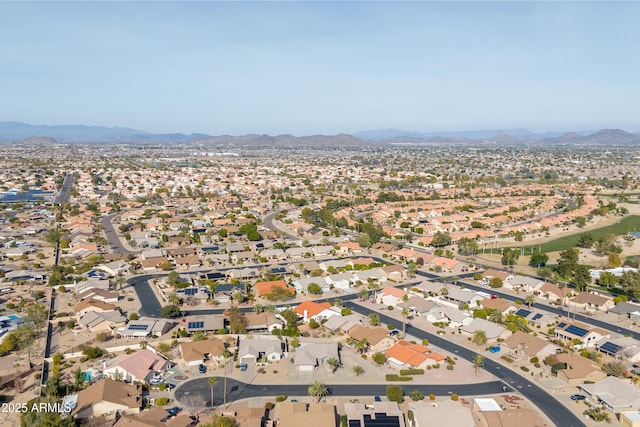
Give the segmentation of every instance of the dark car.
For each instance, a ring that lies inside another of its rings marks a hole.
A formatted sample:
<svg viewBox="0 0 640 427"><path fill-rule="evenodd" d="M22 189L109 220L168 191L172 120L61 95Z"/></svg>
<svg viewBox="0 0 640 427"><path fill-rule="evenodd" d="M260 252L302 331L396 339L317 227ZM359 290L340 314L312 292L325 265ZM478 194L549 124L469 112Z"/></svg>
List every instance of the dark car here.
<svg viewBox="0 0 640 427"><path fill-rule="evenodd" d="M382 400L380 396L374 396L374 401L377 402L381 402Z"/></svg>
<svg viewBox="0 0 640 427"><path fill-rule="evenodd" d="M200 364L198 368L199 369L199 373L203 374L207 372L207 369L205 365L204 364Z"/></svg>
<svg viewBox="0 0 640 427"><path fill-rule="evenodd" d="M174 416L178 414L181 410L181 408L177 407L171 407L173 408L168 408L167 411L170 415Z"/></svg>
<svg viewBox="0 0 640 427"><path fill-rule="evenodd" d="M575 401L585 400L586 398L586 396L579 394L575 394L570 397L570 398Z"/></svg>

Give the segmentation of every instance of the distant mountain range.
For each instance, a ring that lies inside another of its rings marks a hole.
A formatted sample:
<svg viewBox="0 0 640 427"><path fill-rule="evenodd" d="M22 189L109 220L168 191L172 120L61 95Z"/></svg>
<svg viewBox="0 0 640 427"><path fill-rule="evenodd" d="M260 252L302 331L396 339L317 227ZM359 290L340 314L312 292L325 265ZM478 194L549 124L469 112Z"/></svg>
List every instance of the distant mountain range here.
<svg viewBox="0 0 640 427"><path fill-rule="evenodd" d="M204 134L184 134L180 133L160 134L123 127L108 127L77 125L33 125L17 122L0 122L0 142L33 143L78 142L182 142L225 145L282 147L305 146L345 146L421 144L426 143L473 144L481 143L506 144L532 143L554 145L640 145L640 134L634 134L618 129L606 129L598 131L558 132L535 133L525 129L507 129L495 130L424 132L406 131L395 129L371 130L350 134L304 136L280 135L275 136L254 134L238 136L223 135L215 136Z"/></svg>

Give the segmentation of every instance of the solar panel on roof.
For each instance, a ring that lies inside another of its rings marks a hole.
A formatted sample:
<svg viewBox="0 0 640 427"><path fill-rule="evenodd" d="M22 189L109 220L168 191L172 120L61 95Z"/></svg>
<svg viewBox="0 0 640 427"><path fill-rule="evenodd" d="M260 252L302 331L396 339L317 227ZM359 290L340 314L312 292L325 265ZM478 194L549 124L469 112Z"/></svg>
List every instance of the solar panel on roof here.
<svg viewBox="0 0 640 427"><path fill-rule="evenodd" d="M204 328L204 322L202 321L197 321L193 322L188 322L187 328L190 329L197 329Z"/></svg>
<svg viewBox="0 0 640 427"><path fill-rule="evenodd" d="M185 295L195 295L198 291L198 289L196 288L185 288L184 291Z"/></svg>
<svg viewBox="0 0 640 427"><path fill-rule="evenodd" d="M615 344L611 342L606 342L604 345L600 346L600 350L611 354L615 354L616 353L622 349L622 347Z"/></svg>
<svg viewBox="0 0 640 427"><path fill-rule="evenodd" d="M139 324L132 324L134 325L129 325L128 328L129 330L138 331L144 331L148 329L149 325Z"/></svg>
<svg viewBox="0 0 640 427"><path fill-rule="evenodd" d="M524 309L519 309L515 314L515 315L525 317L529 316L531 313L531 311Z"/></svg>
<svg viewBox="0 0 640 427"><path fill-rule="evenodd" d="M360 420L349 420L349 427L361 427L361 425Z"/></svg>
<svg viewBox="0 0 640 427"><path fill-rule="evenodd" d="M383 413L375 413L375 419L369 414L363 414L364 424L365 427L400 427L400 422L398 416L389 416Z"/></svg>
<svg viewBox="0 0 640 427"><path fill-rule="evenodd" d="M560 323L556 326L559 328L564 328L567 324L563 322Z"/></svg>
<svg viewBox="0 0 640 427"><path fill-rule="evenodd" d="M532 319L533 320L535 321L536 320L540 319L543 315L539 313L537 313L537 315L536 313Z"/></svg>
<svg viewBox="0 0 640 427"><path fill-rule="evenodd" d="M565 331L578 336L581 337L587 334L588 332L588 330L578 327L574 325L570 325Z"/></svg>

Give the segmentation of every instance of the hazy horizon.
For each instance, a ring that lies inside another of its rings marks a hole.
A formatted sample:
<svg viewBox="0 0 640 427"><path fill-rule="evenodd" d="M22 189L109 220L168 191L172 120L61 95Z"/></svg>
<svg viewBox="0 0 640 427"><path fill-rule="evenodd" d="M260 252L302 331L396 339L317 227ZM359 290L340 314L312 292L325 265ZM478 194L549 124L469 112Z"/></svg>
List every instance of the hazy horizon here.
<svg viewBox="0 0 640 427"><path fill-rule="evenodd" d="M156 133L257 134L327 135L386 129L420 132L447 132L501 129L527 129L533 132L595 131L608 127L640 132L635 101L640 94L640 83L636 76L640 60L634 53L640 41L640 29L634 20L640 11L639 3L619 2L113 2L1 2L0 7L0 79L3 83L3 102L0 108L0 120L49 125L78 125L132 128Z"/></svg>

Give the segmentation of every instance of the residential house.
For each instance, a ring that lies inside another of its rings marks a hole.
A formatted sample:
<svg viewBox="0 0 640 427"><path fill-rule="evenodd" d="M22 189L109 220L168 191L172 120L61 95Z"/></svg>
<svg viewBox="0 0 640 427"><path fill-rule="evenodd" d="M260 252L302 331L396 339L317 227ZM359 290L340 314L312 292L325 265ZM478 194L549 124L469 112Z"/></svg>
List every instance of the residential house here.
<svg viewBox="0 0 640 427"><path fill-rule="evenodd" d="M124 354L108 361L105 361L103 365L103 376L115 379L119 378L127 382L148 382L156 373L168 371L173 365L172 363L159 354L147 348L128 354Z"/></svg>
<svg viewBox="0 0 640 427"><path fill-rule="evenodd" d="M78 320L78 325L95 333L100 332L107 332L114 335L118 329L125 326L127 322L127 318L118 311L114 309L113 311L103 312L91 311L81 316Z"/></svg>
<svg viewBox="0 0 640 427"><path fill-rule="evenodd" d="M426 366L427 354L431 352L428 347L418 344L413 344L403 340L401 340L389 348L385 353L390 366L397 369L418 368L422 368Z"/></svg>
<svg viewBox="0 0 640 427"><path fill-rule="evenodd" d="M117 303L119 297L119 293L102 289L92 288L77 294L78 301L82 301L86 299L92 298L96 300L111 304Z"/></svg>
<svg viewBox="0 0 640 427"><path fill-rule="evenodd" d="M73 407L71 414L78 420L85 420L94 417L106 416L108 418L113 419L118 414L135 414L139 413L142 406L142 387L138 384L127 384L107 378L101 380L80 391L75 395L70 396L66 401Z"/></svg>
<svg viewBox="0 0 640 427"><path fill-rule="evenodd" d="M482 330L486 333L487 339L487 343L495 343L499 338L504 339L508 338L511 334L511 331L497 324L481 318L476 318L468 324L459 327L459 331L464 335L472 338L476 331Z"/></svg>
<svg viewBox="0 0 640 427"><path fill-rule="evenodd" d="M536 357L541 361L547 356L551 354L555 354L559 347L542 338L521 331L517 331L507 338L500 344L502 348L507 350L513 358L527 360Z"/></svg>
<svg viewBox="0 0 640 427"><path fill-rule="evenodd" d="M311 371L320 367L331 368L326 363L328 359L332 358L340 361L337 343L335 341L321 342L314 341L316 342L302 342L299 347L295 349L295 352L291 353L294 359L294 364L300 372Z"/></svg>
<svg viewBox="0 0 640 427"><path fill-rule="evenodd" d="M372 352L385 351L395 343L394 339L389 336L389 331L387 328L379 327L371 327L359 325L353 325L347 332L348 336L353 339L359 341L365 339L369 345Z"/></svg>
<svg viewBox="0 0 640 427"><path fill-rule="evenodd" d="M570 299L568 305L571 307L593 313L597 311L606 311L614 307L615 304L612 298L587 292L580 292L575 297Z"/></svg>
<svg viewBox="0 0 640 427"><path fill-rule="evenodd" d="M354 403L348 402L343 405L345 410L349 426L359 426L366 427L383 426L406 427L403 411L399 408L397 403L384 401L386 402L375 402L371 405L366 405L362 403Z"/></svg>
<svg viewBox="0 0 640 427"><path fill-rule="evenodd" d="M257 282L253 288L257 296L261 297L272 292L273 288L280 288L284 289L289 290L288 286L284 280L277 280L275 281Z"/></svg>
<svg viewBox="0 0 640 427"><path fill-rule="evenodd" d="M350 271L345 273L341 273L329 275L324 278L325 282L331 287L332 286L337 289L346 290L350 289L352 283L356 282L353 275Z"/></svg>
<svg viewBox="0 0 640 427"><path fill-rule="evenodd" d="M400 302L403 302L403 298L406 296L408 299L408 293L404 290L390 286L386 286L380 290L377 296L377 303L387 306L397 307Z"/></svg>
<svg viewBox="0 0 640 427"><path fill-rule="evenodd" d="M262 336L239 336L238 357L238 361L241 363L252 363L261 362L266 363L270 361L278 361L284 356L284 344L278 337Z"/></svg>
<svg viewBox="0 0 640 427"><path fill-rule="evenodd" d="M122 337L143 339L147 337L155 335L158 336L165 334L175 326L175 322L168 319L144 318L144 317L129 322L125 327L119 329L118 332Z"/></svg>
<svg viewBox="0 0 640 427"><path fill-rule="evenodd" d="M559 287L556 285L549 283L544 283L542 287L538 291L541 296L551 301L555 301L560 304L564 304L567 297L571 290L566 287Z"/></svg>
<svg viewBox="0 0 640 427"><path fill-rule="evenodd" d="M203 364L209 361L214 361L218 363L224 360L225 353L225 346L223 341L216 338L197 341L183 342L179 344L179 350L183 360L187 366L194 366Z"/></svg>
<svg viewBox="0 0 640 427"><path fill-rule="evenodd" d="M321 287L321 292L329 292L331 284L327 283L324 278L317 276L319 277L304 277L296 280L292 283L297 293L302 294L308 292L308 286L313 283L314 283Z"/></svg>
<svg viewBox="0 0 640 427"><path fill-rule="evenodd" d="M207 332L215 332L224 329L224 321L225 319L223 315L209 314L207 315L190 315L182 319L178 326L179 328L185 330L189 333L193 333L198 331Z"/></svg>
<svg viewBox="0 0 640 427"><path fill-rule="evenodd" d="M503 283L504 287L510 289L521 290L527 293L532 293L540 290L545 283L545 281L534 277L527 276L515 275L509 280Z"/></svg>
<svg viewBox="0 0 640 427"><path fill-rule="evenodd" d="M460 402L448 400L440 400L436 406L426 402L426 399L421 401L409 401L409 407L414 415L414 423L415 427L474 427L475 425L473 416L471 410Z"/></svg>
<svg viewBox="0 0 640 427"><path fill-rule="evenodd" d="M493 310L497 310L502 312L504 316L506 316L513 313L517 310L517 306L510 301L499 297L500 298L486 298L479 302L479 305L486 309Z"/></svg>
<svg viewBox="0 0 640 427"><path fill-rule="evenodd" d="M498 270L489 268L482 273L484 283L488 283L492 278L499 278L504 283L512 279L515 276L505 271Z"/></svg>
<svg viewBox="0 0 640 427"><path fill-rule="evenodd" d="M246 328L247 332L267 332L271 333L274 329L283 329L285 322L276 316L276 314L269 312L256 313L252 312L246 312L244 316L246 323Z"/></svg>
<svg viewBox="0 0 640 427"><path fill-rule="evenodd" d="M101 312L106 312L113 311L117 307L113 304L108 303L92 298L88 298L77 303L74 307L74 311L78 319L87 313L92 311Z"/></svg>
<svg viewBox="0 0 640 427"><path fill-rule="evenodd" d="M181 413L176 415L171 415L165 407L157 406L137 414L121 414L120 417L112 427L188 427L195 426L197 422L185 413Z"/></svg>
<svg viewBox="0 0 640 427"><path fill-rule="evenodd" d="M304 402L299 402L285 401L278 404L280 417L278 423L278 427L298 427L306 425L316 427L335 427L339 423L335 406L330 404L322 403L316 403L308 404Z"/></svg>
<svg viewBox="0 0 640 427"><path fill-rule="evenodd" d="M594 347L596 343L604 337L610 337L610 332L600 328L590 326L576 322L562 321L556 325L555 332L555 337L565 342L570 343L574 340L579 340L582 344L579 346L586 348Z"/></svg>
<svg viewBox="0 0 640 427"><path fill-rule="evenodd" d="M317 303L314 301L304 301L293 309L294 312L306 323L307 323L312 319L318 322L333 316L339 315L341 314L331 309L332 305L328 302Z"/></svg>
<svg viewBox="0 0 640 427"><path fill-rule="evenodd" d="M640 405L640 392L637 387L631 385L629 381L612 376L609 376L593 384L581 384L577 387L582 390L588 398L592 404L599 406L601 405L614 413L618 413L624 410L636 410Z"/></svg>

